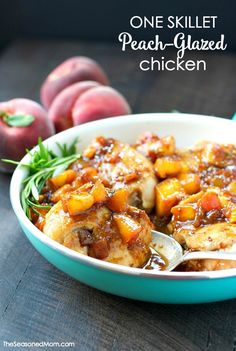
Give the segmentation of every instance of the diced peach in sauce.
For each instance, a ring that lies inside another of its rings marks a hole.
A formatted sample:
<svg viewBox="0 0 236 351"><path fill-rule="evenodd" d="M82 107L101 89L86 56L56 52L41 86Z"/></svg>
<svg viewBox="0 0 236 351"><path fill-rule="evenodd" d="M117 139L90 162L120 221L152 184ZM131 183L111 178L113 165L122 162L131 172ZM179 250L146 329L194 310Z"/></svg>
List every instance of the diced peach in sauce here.
<svg viewBox="0 0 236 351"><path fill-rule="evenodd" d="M76 189L76 192L79 193L90 193L90 192L92 189L94 185L92 182L87 182L85 183Z"/></svg>
<svg viewBox="0 0 236 351"><path fill-rule="evenodd" d="M208 212L212 210L217 210L221 208L221 203L218 196L215 192L206 192L203 196L200 202L201 207L202 207L205 212Z"/></svg>
<svg viewBox="0 0 236 351"><path fill-rule="evenodd" d="M201 191L195 194L193 194L185 198L181 201L181 205L192 204L196 203L200 200L201 200L202 197L204 193L205 192Z"/></svg>
<svg viewBox="0 0 236 351"><path fill-rule="evenodd" d="M179 181L175 178L170 178L172 179L167 179L157 184L156 189L156 214L161 217L165 216L169 216L171 213L171 208L177 204L180 201L184 194L184 191Z"/></svg>
<svg viewBox="0 0 236 351"><path fill-rule="evenodd" d="M188 221L194 220L195 216L195 210L192 206L186 205L178 205L174 207L173 207L171 211L171 213L175 216L175 220L183 222Z"/></svg>
<svg viewBox="0 0 236 351"><path fill-rule="evenodd" d="M97 170L93 167L87 167L83 169L80 173L81 178L83 182L89 182L94 180L94 179L97 175Z"/></svg>
<svg viewBox="0 0 236 351"><path fill-rule="evenodd" d="M174 153L175 149L175 140L173 136L164 136L166 137L162 137L161 140L162 147L160 148L160 152L164 155L170 155Z"/></svg>
<svg viewBox="0 0 236 351"><path fill-rule="evenodd" d="M231 203L229 201L229 197L225 195L221 195L220 193L219 198L219 200L222 208L225 208L225 211L224 212L227 218L227 212L229 211Z"/></svg>
<svg viewBox="0 0 236 351"><path fill-rule="evenodd" d="M136 172L134 172L127 174L125 177L125 183L129 183L137 180L139 176L138 175Z"/></svg>
<svg viewBox="0 0 236 351"><path fill-rule="evenodd" d="M116 190L109 199L108 202L108 206L112 211L117 212L123 212L127 209L128 201L128 194L129 196L127 189L123 188Z"/></svg>
<svg viewBox="0 0 236 351"><path fill-rule="evenodd" d="M186 193L190 195L194 194L200 191L200 179L199 175L191 173L183 173L179 175L178 178Z"/></svg>
<svg viewBox="0 0 236 351"><path fill-rule="evenodd" d="M97 202L102 202L106 201L106 200L108 196L106 189L99 179L94 185L91 191L91 195L93 196L95 204Z"/></svg>
<svg viewBox="0 0 236 351"><path fill-rule="evenodd" d="M80 176L77 176L75 180L73 181L71 185L73 189L77 189L83 185L84 183L81 178Z"/></svg>
<svg viewBox="0 0 236 351"><path fill-rule="evenodd" d="M231 194L236 195L236 181L232 181L228 186L228 190Z"/></svg>
<svg viewBox="0 0 236 351"><path fill-rule="evenodd" d="M70 196L65 200L66 202L66 207L69 214L73 216L76 215L77 215L82 212L87 210L92 207L94 203L94 199L92 195L88 193L84 192L82 192L78 194L70 194Z"/></svg>
<svg viewBox="0 0 236 351"><path fill-rule="evenodd" d="M89 146L84 150L83 155L83 156L88 158L91 159L95 156L96 152L96 148L92 145L90 146Z"/></svg>
<svg viewBox="0 0 236 351"><path fill-rule="evenodd" d="M68 184L72 183L75 179L77 174L76 173L74 170L69 169L54 177L49 179L48 182L49 185L51 189L55 191L64 185L68 183Z"/></svg>
<svg viewBox="0 0 236 351"><path fill-rule="evenodd" d="M207 163L211 165L219 165L225 159L226 155L224 148L223 149L222 145L213 143L208 143L204 148L204 150L202 154L202 158L203 162Z"/></svg>
<svg viewBox="0 0 236 351"><path fill-rule="evenodd" d="M142 226L131 218L131 217L121 214L114 214L113 218L117 226L121 237L123 242L127 243L133 240L137 239L137 238L139 234L142 229Z"/></svg>
<svg viewBox="0 0 236 351"><path fill-rule="evenodd" d="M236 207L232 209L231 212L230 217L230 221L231 223L235 223L236 225Z"/></svg>
<svg viewBox="0 0 236 351"><path fill-rule="evenodd" d="M65 184L54 192L51 197L51 200L53 203L57 203L58 201L62 200L63 196L71 190L71 185L69 184Z"/></svg>
<svg viewBox="0 0 236 351"><path fill-rule="evenodd" d="M165 178L169 176L174 176L180 173L182 169L182 166L181 161L172 159L167 157L166 158L162 157L164 158L158 158L155 163L154 166L155 171L158 177L163 178Z"/></svg>

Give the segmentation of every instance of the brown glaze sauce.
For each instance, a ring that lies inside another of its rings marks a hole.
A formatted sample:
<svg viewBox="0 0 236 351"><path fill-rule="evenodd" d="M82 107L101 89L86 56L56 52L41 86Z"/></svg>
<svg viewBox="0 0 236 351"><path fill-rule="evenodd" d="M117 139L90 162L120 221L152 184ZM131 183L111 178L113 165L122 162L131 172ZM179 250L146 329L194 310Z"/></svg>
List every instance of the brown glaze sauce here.
<svg viewBox="0 0 236 351"><path fill-rule="evenodd" d="M168 262L167 258L162 255L156 251L156 253L151 253L149 258L145 265L141 268L148 270L154 270L162 271L166 270L167 266L168 266Z"/></svg>

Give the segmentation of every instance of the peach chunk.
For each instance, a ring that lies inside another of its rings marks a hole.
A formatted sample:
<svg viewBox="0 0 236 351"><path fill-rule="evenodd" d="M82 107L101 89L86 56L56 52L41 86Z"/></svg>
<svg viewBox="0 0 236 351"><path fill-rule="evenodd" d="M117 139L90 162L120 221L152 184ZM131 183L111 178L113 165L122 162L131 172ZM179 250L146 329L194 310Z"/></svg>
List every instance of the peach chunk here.
<svg viewBox="0 0 236 351"><path fill-rule="evenodd" d="M184 189L187 194L191 195L200 191L200 178L198 174L190 173L183 173L178 176L178 178L179 180Z"/></svg>
<svg viewBox="0 0 236 351"><path fill-rule="evenodd" d="M158 177L162 178L166 178L169 176L174 176L180 173L182 169L182 165L180 160L176 160L169 157L164 157L162 158L157 158L156 163L155 161L154 168L156 173Z"/></svg>
<svg viewBox="0 0 236 351"><path fill-rule="evenodd" d="M114 89L109 87L100 86L90 89L80 96L75 103L72 113L73 124L76 125L99 119L116 116L130 114L131 110L127 102L123 96Z"/></svg>
<svg viewBox="0 0 236 351"><path fill-rule="evenodd" d="M118 229L123 241L127 243L131 241L131 240L135 240L138 236L142 229L142 226L130 217L126 215L120 214L114 214L113 217L114 220L118 228Z"/></svg>
<svg viewBox="0 0 236 351"><path fill-rule="evenodd" d="M231 210L230 219L230 223L235 223L236 225L236 207Z"/></svg>
<svg viewBox="0 0 236 351"><path fill-rule="evenodd" d="M172 179L167 179L157 184L156 189L156 213L161 217L165 216L169 216L171 213L171 208L177 204L182 198L184 195L184 191L179 181L175 178L170 178Z"/></svg>
<svg viewBox="0 0 236 351"><path fill-rule="evenodd" d="M194 220L195 216L195 212L196 212L192 205L177 205L171 209L171 213L175 216L175 220L178 221L184 222Z"/></svg>
<svg viewBox="0 0 236 351"><path fill-rule="evenodd" d="M63 208L66 208L69 214L72 216L78 215L80 213L87 210L92 207L94 203L94 199L92 195L86 192L82 192L78 194L76 194L74 193L69 195L69 197L65 199L65 202Z"/></svg>
<svg viewBox="0 0 236 351"><path fill-rule="evenodd" d="M218 196L215 192L209 191L204 194L200 202L200 204L202 208L205 212L208 212L212 210L217 210L221 208L221 204L220 200Z"/></svg>
<svg viewBox="0 0 236 351"><path fill-rule="evenodd" d="M54 128L52 122L48 119L47 114L43 107L37 103L31 100L20 98L15 99L0 103L0 159L12 159L18 161L25 155L26 149L30 149L37 144L39 137L46 139L54 134ZM10 172L15 168L0 161L0 170Z"/></svg>
<svg viewBox="0 0 236 351"><path fill-rule="evenodd" d="M75 83L82 81L89 80L96 81L102 84L107 85L108 83L108 79L105 73L99 64L95 61L87 57L79 56L77 57L73 57L68 59L54 69L49 75L44 82L41 88L41 100L44 106L48 109L57 95L64 89L69 86Z"/></svg>
<svg viewBox="0 0 236 351"><path fill-rule="evenodd" d="M236 195L236 181L232 181L228 186L228 190L232 195Z"/></svg>
<svg viewBox="0 0 236 351"><path fill-rule="evenodd" d="M75 180L76 176L77 175L75 171L71 169L67 170L66 170L58 175L48 180L48 183L51 189L54 191L58 189L67 183L71 183Z"/></svg>
<svg viewBox="0 0 236 351"><path fill-rule="evenodd" d="M129 193L127 189L123 188L116 190L109 199L108 203L108 207L113 211L118 212L122 212L126 211L128 203L128 201Z"/></svg>
<svg viewBox="0 0 236 351"><path fill-rule="evenodd" d="M51 197L51 201L54 203L56 203L61 200L62 200L65 195L66 194L71 191L72 188L70 184L65 184L54 192Z"/></svg>
<svg viewBox="0 0 236 351"><path fill-rule="evenodd" d="M95 203L99 202L103 202L107 200L108 195L105 187L100 180L96 181L96 182L91 190L91 195L93 196L94 200Z"/></svg>
<svg viewBox="0 0 236 351"><path fill-rule="evenodd" d="M70 86L64 89L56 96L51 105L47 114L54 124L56 131L59 132L69 128L73 126L72 115L72 109L74 104L79 97L86 91L92 88L101 85L97 82L93 81L81 81Z"/></svg>

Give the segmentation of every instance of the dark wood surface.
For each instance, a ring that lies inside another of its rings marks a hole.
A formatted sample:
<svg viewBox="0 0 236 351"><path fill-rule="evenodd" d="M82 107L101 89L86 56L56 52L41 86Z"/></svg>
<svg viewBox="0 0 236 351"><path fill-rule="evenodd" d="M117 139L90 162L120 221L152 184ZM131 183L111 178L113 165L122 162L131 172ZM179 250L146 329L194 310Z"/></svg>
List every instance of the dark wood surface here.
<svg viewBox="0 0 236 351"><path fill-rule="evenodd" d="M200 305L169 305L145 303L109 295L86 286L72 279L56 269L38 254L24 236L12 211L8 194L10 177L0 173L0 230L1 234L0 247L0 304L1 308L0 331L0 350L4 349L1 341L54 341L61 342L68 341L75 342L75 350L146 350L177 350L236 351L236 300ZM16 97L25 97L39 100L39 89L42 81L50 70L66 58L75 55L86 55L98 60L108 72L112 85L125 95L136 113L161 111L168 112L174 109L183 112L216 115L230 118L236 109L236 54L203 54L208 63L208 72L161 72L143 73L138 68L138 61L146 56L136 53L122 53L118 47L103 43L90 43L53 41L49 42L39 41L17 41L7 48L0 57L0 101Z"/></svg>

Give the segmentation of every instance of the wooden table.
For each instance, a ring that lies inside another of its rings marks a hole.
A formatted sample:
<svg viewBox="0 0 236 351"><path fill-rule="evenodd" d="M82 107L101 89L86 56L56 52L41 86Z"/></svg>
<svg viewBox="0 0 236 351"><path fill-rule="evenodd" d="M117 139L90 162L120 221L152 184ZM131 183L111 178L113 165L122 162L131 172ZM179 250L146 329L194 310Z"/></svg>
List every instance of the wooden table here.
<svg viewBox="0 0 236 351"><path fill-rule="evenodd" d="M56 269L38 254L24 236L12 211L8 195L10 178L8 175L0 174L0 216L1 230L0 253L0 300L1 304L0 341L38 341L75 342L74 350L146 350L188 350L193 351L197 350L218 351L236 350L236 300L200 305L169 305L145 303L109 295L86 286L72 279ZM229 118L236 110L236 54L231 53L219 55L214 53L201 55L207 60L208 68L207 72L143 72L138 69L138 62L149 55L137 53L121 53L120 48L107 43L91 43L60 41L18 41L9 46L0 57L0 101L16 97L25 97L39 100L39 89L41 83L49 71L66 58L75 55L86 55L97 59L108 72L112 85L125 95L136 113L160 111L168 112L174 109L183 112L216 115ZM1 342L0 349L4 349Z"/></svg>

